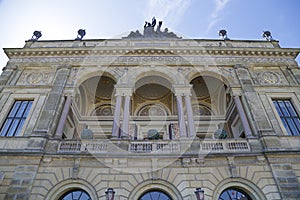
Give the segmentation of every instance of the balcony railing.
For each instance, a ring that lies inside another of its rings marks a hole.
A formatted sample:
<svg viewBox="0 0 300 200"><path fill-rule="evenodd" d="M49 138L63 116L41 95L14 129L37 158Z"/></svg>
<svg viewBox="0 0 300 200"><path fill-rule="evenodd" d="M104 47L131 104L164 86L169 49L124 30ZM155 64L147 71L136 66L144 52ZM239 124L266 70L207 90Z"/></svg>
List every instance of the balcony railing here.
<svg viewBox="0 0 300 200"><path fill-rule="evenodd" d="M98 153L102 153L107 152L107 144L106 142L94 141L73 140L66 140L68 141L63 141L59 143L58 152L85 152Z"/></svg>
<svg viewBox="0 0 300 200"><path fill-rule="evenodd" d="M250 151L250 146L248 142L248 141L237 140L231 141L233 140L225 140L211 141L207 141L205 140L201 142L200 150L204 151L219 152L231 152L246 151Z"/></svg>
<svg viewBox="0 0 300 200"><path fill-rule="evenodd" d="M129 146L129 150L130 152L139 153L145 153L156 152L154 153L163 152L171 153L174 152L179 152L180 150L180 146L179 142L151 142L137 141L133 141L135 142L130 142Z"/></svg>
<svg viewBox="0 0 300 200"><path fill-rule="evenodd" d="M118 142L112 142L108 140L66 140L60 142L58 146L58 152L65 153L78 153L82 152L99 153L119 153L123 152L134 153L178 153L182 151L189 151L189 145L192 141L194 143L198 141L189 140L179 141L180 140L160 141L162 140L154 141L122 141L123 150L120 146ZM198 140L199 144L199 151L206 152L218 153L235 152L250 152L251 150L248 140L225 140ZM129 148L124 150L124 143ZM183 144L184 148L180 148Z"/></svg>

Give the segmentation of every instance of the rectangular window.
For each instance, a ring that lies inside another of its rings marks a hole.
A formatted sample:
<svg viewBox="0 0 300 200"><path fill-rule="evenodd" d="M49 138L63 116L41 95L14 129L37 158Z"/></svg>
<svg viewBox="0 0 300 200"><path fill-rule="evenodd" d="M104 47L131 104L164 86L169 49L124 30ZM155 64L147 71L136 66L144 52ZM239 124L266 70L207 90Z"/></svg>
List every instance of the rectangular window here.
<svg viewBox="0 0 300 200"><path fill-rule="evenodd" d="M33 102L32 100L19 100L15 101L8 115L1 128L0 136L4 136L8 137L13 136L17 136L19 135L23 125L28 115L28 114Z"/></svg>
<svg viewBox="0 0 300 200"><path fill-rule="evenodd" d="M287 131L289 135L300 135L300 120L299 116L296 111L290 100L273 100L274 105L281 119L283 124Z"/></svg>

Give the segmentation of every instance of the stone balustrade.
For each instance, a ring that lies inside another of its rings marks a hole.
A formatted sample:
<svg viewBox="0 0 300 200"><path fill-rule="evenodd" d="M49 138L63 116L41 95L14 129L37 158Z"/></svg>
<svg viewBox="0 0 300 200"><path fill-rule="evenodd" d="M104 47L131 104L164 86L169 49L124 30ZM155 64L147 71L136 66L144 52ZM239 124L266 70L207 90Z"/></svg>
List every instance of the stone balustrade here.
<svg viewBox="0 0 300 200"><path fill-rule="evenodd" d="M148 153L152 152L159 153L159 152L168 153L179 152L180 150L180 143L175 141L169 142L151 142L145 141L147 142L142 141L139 141L135 142L130 142L129 146L129 150L130 152L139 153Z"/></svg>
<svg viewBox="0 0 300 200"><path fill-rule="evenodd" d="M250 146L247 140L243 141L244 140L219 140L215 141L211 140L205 140L201 142L200 150L204 151L219 152L231 152L250 151Z"/></svg>
<svg viewBox="0 0 300 200"><path fill-rule="evenodd" d="M117 142L113 142L101 140L69 140L61 141L58 146L58 152L63 153L78 153L82 152L97 153L116 153L117 148L117 153L125 152L130 153L179 153L185 151L189 151L189 144L194 143L199 143L199 151L207 153L210 152L216 153L239 152L250 152L251 150L250 145L248 141L243 139L225 139L223 140L201 140L197 141L189 140L179 141L181 140L165 141L158 140L156 141L130 141L126 140L122 141L122 145ZM185 148L180 148L182 143ZM112 149L112 146L117 147ZM124 148L125 145L128 149ZM123 149L119 146L123 146Z"/></svg>
<svg viewBox="0 0 300 200"><path fill-rule="evenodd" d="M107 143L103 142L104 141L99 142L95 141L74 140L67 140L59 143L58 150L58 152L65 152L63 153L72 152L83 152L98 153L102 153L107 152Z"/></svg>

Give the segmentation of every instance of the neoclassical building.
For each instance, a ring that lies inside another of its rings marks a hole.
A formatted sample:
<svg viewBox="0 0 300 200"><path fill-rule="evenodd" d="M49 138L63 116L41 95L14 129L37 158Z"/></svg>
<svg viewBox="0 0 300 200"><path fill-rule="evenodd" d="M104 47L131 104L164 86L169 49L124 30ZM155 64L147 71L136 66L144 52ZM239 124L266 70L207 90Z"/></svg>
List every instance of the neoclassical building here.
<svg viewBox="0 0 300 200"><path fill-rule="evenodd" d="M103 200L107 199L124 200L200 200L225 200L229 199L260 200L300 199L300 69L295 59L300 50L295 48L280 48L279 42L268 37L264 40L231 40L225 37L214 40L181 38L166 29L161 31L161 21L155 28L155 23L146 23L143 31L135 31L120 39L83 39L84 34L74 40L39 40L39 34L26 42L24 48L4 48L9 60L0 77L0 199L60 200L81 199Z"/></svg>

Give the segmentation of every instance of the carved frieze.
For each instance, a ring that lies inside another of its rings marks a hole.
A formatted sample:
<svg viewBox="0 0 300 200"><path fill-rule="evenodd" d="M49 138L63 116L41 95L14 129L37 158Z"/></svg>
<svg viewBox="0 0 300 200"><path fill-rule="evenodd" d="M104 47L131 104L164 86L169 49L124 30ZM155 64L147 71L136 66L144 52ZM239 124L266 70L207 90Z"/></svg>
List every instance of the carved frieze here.
<svg viewBox="0 0 300 200"><path fill-rule="evenodd" d="M237 63L268 63L273 64L284 63L285 65L294 64L295 60L291 58L287 58L261 57L260 58L254 57L238 57L230 56L226 57L202 56L165 56L160 56L92 56L84 57L86 56L68 57L56 57L52 58L46 57L17 58L13 58L10 60L16 63L21 63L25 66L29 66L33 63L50 64L71 64L76 65L87 64L94 65L92 64L103 65L112 65L110 64L119 65L139 65L143 64L156 63L168 65L214 65L231 64L233 65Z"/></svg>
<svg viewBox="0 0 300 200"><path fill-rule="evenodd" d="M278 74L274 72L266 71L268 72L263 72L258 75L258 81L262 84L276 84L280 83L281 80Z"/></svg>
<svg viewBox="0 0 300 200"><path fill-rule="evenodd" d="M255 72L252 74L255 84L265 85L269 85L288 84L288 83L281 71L277 70L278 71L259 71Z"/></svg>
<svg viewBox="0 0 300 200"><path fill-rule="evenodd" d="M17 83L17 85L50 85L52 81L54 76L54 72L50 70L40 70L42 71L34 70L25 70L20 77Z"/></svg>

